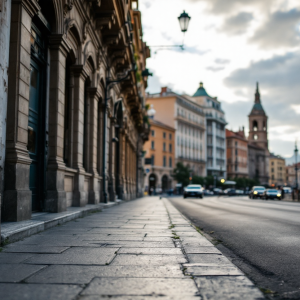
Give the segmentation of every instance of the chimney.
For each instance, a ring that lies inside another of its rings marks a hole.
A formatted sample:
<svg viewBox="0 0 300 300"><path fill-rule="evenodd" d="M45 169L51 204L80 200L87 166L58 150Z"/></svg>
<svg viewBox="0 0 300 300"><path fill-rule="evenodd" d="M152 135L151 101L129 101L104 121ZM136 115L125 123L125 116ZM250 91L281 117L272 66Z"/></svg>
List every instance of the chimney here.
<svg viewBox="0 0 300 300"><path fill-rule="evenodd" d="M166 87L162 87L161 90L161 95L163 95L167 93L168 88Z"/></svg>

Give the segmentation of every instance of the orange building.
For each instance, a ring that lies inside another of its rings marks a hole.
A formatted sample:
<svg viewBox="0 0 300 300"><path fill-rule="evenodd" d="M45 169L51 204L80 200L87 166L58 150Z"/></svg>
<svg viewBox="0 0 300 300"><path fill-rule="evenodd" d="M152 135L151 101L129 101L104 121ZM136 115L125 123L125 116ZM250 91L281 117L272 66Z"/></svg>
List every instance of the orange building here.
<svg viewBox="0 0 300 300"><path fill-rule="evenodd" d="M227 155L227 176L231 178L248 178L248 141L246 137L245 138L244 128L236 132L231 131L227 129L226 130Z"/></svg>
<svg viewBox="0 0 300 300"><path fill-rule="evenodd" d="M174 188L173 183L172 173L175 166L175 130L174 128L154 119L150 119L151 128L150 133L149 140L144 144L145 158L145 169L146 173L145 180L145 191L155 191L157 192L166 191L169 189Z"/></svg>

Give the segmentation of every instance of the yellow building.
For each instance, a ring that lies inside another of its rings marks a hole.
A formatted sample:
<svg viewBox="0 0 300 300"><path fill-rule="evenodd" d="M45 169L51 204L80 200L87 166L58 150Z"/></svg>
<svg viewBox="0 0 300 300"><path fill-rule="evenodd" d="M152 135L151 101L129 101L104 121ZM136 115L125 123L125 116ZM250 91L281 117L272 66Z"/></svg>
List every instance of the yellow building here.
<svg viewBox="0 0 300 300"><path fill-rule="evenodd" d="M169 189L174 188L172 175L175 163L175 130L174 128L156 120L150 118L151 130L149 140L144 144L145 158L145 169L146 173L145 180L145 191L165 192Z"/></svg>
<svg viewBox="0 0 300 300"><path fill-rule="evenodd" d="M270 155L269 164L269 172L270 176L269 181L269 185L275 187L281 186L285 185L286 181L285 182L286 172L285 159L279 156L272 154Z"/></svg>

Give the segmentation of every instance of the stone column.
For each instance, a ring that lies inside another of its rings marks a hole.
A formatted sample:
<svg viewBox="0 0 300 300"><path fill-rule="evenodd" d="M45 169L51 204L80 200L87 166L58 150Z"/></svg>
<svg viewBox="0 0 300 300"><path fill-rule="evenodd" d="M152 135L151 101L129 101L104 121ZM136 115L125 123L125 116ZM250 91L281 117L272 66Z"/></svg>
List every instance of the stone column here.
<svg viewBox="0 0 300 300"><path fill-rule="evenodd" d="M99 136L98 129L98 104L99 96L97 93L97 88L88 88L89 99L90 103L89 120L89 136L90 134L88 149L89 163L89 167L88 172L94 174L91 180L91 184L89 193L88 198L88 204L95 204L99 203L100 199L99 188L99 175L97 169L97 140L98 134Z"/></svg>
<svg viewBox="0 0 300 300"><path fill-rule="evenodd" d="M3 221L20 221L30 219L32 210L31 199L31 192L29 188L29 177L31 160L29 156L27 148L28 134L28 113L29 99L31 44L31 24L32 18L39 9L37 2L28 0L24 1L12 1L11 26L10 47L9 68L7 116L6 143L6 151L5 174L5 181L3 203L2 211Z"/></svg>
<svg viewBox="0 0 300 300"><path fill-rule="evenodd" d="M125 129L121 128L119 130L119 157L116 159L118 159L119 167L119 174L115 174L115 176L118 176L119 185L120 186L116 187L120 199L123 199L123 192L124 194L123 187L124 170L124 166L123 163L125 158L124 155L124 130Z"/></svg>
<svg viewBox="0 0 300 300"><path fill-rule="evenodd" d="M109 168L108 166L109 174L109 195L110 201L114 202L116 197L115 188L115 142L112 141L115 136L115 121L113 117L110 117L108 123L110 124L109 133Z"/></svg>
<svg viewBox="0 0 300 300"><path fill-rule="evenodd" d="M7 92L8 78L9 56L9 50L11 15L11 1L0 1L0 50L0 66L1 64L0 73L0 223L1 221L1 208L3 188L4 171L6 136L6 128L7 106Z"/></svg>
<svg viewBox="0 0 300 300"><path fill-rule="evenodd" d="M62 35L54 35L49 37L50 49L50 73L49 106L49 143L48 154L47 177L47 190L45 204L45 210L49 212L61 212L67 210L67 205L66 194L64 188L65 164L63 159L64 147L64 135L65 91L65 75L66 59L68 47Z"/></svg>
<svg viewBox="0 0 300 300"><path fill-rule="evenodd" d="M83 165L83 150L84 128L84 102L85 82L87 75L82 65L78 65L70 67L74 75L74 122L73 129L74 127L73 144L73 163L72 168L77 169L77 173L74 179L74 186L72 206L81 207L87 205L87 196L84 190L85 172Z"/></svg>

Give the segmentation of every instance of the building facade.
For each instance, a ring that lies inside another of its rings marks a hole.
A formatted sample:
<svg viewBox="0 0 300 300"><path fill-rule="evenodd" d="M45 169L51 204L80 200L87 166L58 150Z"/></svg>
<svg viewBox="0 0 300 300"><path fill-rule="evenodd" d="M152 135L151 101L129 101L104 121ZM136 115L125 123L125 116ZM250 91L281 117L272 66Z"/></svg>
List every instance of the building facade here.
<svg viewBox="0 0 300 300"><path fill-rule="evenodd" d="M248 141L245 135L244 128L241 130L234 132L226 129L226 139L227 151L226 149L227 157L227 178L248 178Z"/></svg>
<svg viewBox="0 0 300 300"><path fill-rule="evenodd" d="M207 175L212 176L216 176L219 178L226 178L226 142L225 144L226 136L225 127L227 124L225 118L225 114L221 107L221 102L217 100L217 97L214 98L208 95L201 81L199 88L193 96L194 101L200 105L204 109L206 120L206 161Z"/></svg>
<svg viewBox="0 0 300 300"><path fill-rule="evenodd" d="M181 162L186 165L189 165L195 175L200 176L206 176L206 145L205 132L206 128L205 121L205 116L203 108L190 97L185 95L179 95L173 92L169 89L165 87L157 94L147 95L147 104L153 104L156 111L155 119L175 129L175 162Z"/></svg>
<svg viewBox="0 0 300 300"><path fill-rule="evenodd" d="M287 185L294 188L296 187L296 164L291 164L293 165L287 165L285 168L285 181L286 185ZM300 187L300 163L297 163L297 172L298 190Z"/></svg>
<svg viewBox="0 0 300 300"><path fill-rule="evenodd" d="M175 129L165 124L154 119L151 119L150 122L151 127L149 139L144 145L145 157L145 169L146 173L144 187L145 185L145 191L147 191L150 195L152 191L154 192L160 192L158 191L167 192L168 189L174 188L173 176L172 178L175 162Z"/></svg>
<svg viewBox="0 0 300 300"><path fill-rule="evenodd" d="M248 156L249 178L254 179L258 179L262 185L269 185L269 160L270 154L268 148L268 117L265 112L261 103L261 100L258 83L257 85L254 104L250 114L248 116L249 123L248 150Z"/></svg>
<svg viewBox="0 0 300 300"><path fill-rule="evenodd" d="M285 185L286 183L286 172L285 159L279 156L280 155L275 155L272 153L270 154L269 163L269 173L270 177L269 181L269 185L275 187L280 187Z"/></svg>
<svg viewBox="0 0 300 300"><path fill-rule="evenodd" d="M4 174L5 155L6 135L6 126L7 104L7 92L8 78L9 56L9 46L10 32L11 2L10 0L6 1L1 0L0 3L0 212L1 210L2 197ZM1 222L1 215L0 220Z"/></svg>
<svg viewBox="0 0 300 300"><path fill-rule="evenodd" d="M141 18L137 1L61 0L12 0L10 42L6 142L6 151L2 208L2 221L20 221L30 219L31 213L36 211L57 212L65 211L69 206L83 206L101 201L114 201L118 199L132 199L143 193L143 178L141 153L143 142L147 139L148 129L144 121L145 110L144 108L146 81L141 75L150 54L149 49L142 40Z"/></svg>

